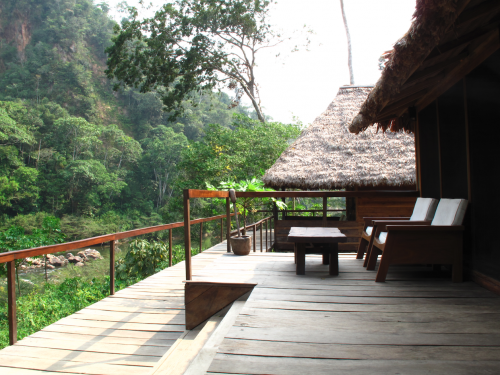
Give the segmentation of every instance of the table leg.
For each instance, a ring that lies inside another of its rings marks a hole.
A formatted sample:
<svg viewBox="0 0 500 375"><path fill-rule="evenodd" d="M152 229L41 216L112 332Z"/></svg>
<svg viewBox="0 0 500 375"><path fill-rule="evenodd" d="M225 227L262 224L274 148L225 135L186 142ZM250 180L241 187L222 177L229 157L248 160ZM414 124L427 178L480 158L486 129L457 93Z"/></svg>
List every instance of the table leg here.
<svg viewBox="0 0 500 375"><path fill-rule="evenodd" d="M328 245L324 245L322 249L322 255L323 265L329 265L330 263L330 258L329 260L330 254L330 246Z"/></svg>
<svg viewBox="0 0 500 375"><path fill-rule="evenodd" d="M297 243L296 260L296 274L299 275L305 275L305 252L306 244L304 243Z"/></svg>
<svg viewBox="0 0 500 375"><path fill-rule="evenodd" d="M294 262L296 265L297 261L297 245L298 244L294 243Z"/></svg>
<svg viewBox="0 0 500 375"><path fill-rule="evenodd" d="M330 257L329 274L332 275L338 275L339 273L338 260L338 243L332 243L330 247Z"/></svg>

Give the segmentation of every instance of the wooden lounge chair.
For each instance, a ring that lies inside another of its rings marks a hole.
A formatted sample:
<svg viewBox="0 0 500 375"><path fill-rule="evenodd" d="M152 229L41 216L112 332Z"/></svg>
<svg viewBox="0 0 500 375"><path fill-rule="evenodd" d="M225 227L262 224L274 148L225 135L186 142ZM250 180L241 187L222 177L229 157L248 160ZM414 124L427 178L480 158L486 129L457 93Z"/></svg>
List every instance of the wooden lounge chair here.
<svg viewBox="0 0 500 375"><path fill-rule="evenodd" d="M375 238L376 227L372 222L377 221L386 222L391 225L393 221L411 221L413 225L426 224L430 224L436 210L438 203L438 199L428 198L422 198L418 197L416 201L411 217L367 217L363 218L365 222L359 245L356 259L362 259L366 250L366 257L363 266L367 266L374 238Z"/></svg>
<svg viewBox="0 0 500 375"><path fill-rule="evenodd" d="M452 264L452 282L462 282L462 276L463 226L462 225L466 210L468 201L464 199L441 199L435 213L434 218L430 225L410 225L406 222L394 222L386 225L376 221L374 223L377 227L367 269L371 270L375 269L378 255L382 255L375 282L384 282L390 265L399 264Z"/></svg>

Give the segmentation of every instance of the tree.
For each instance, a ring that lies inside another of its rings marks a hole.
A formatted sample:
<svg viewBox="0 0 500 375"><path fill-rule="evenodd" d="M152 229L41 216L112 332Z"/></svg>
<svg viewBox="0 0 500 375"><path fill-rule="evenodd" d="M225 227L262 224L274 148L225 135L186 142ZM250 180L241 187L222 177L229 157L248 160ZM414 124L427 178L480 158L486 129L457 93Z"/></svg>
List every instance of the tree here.
<svg viewBox="0 0 500 375"><path fill-rule="evenodd" d="M341 9L342 13L343 21L345 27L348 45L348 62L350 77L350 85L354 85L354 78L352 62L352 53L351 40L347 22L346 15L345 13L343 0L340 0Z"/></svg>
<svg viewBox="0 0 500 375"><path fill-rule="evenodd" d="M179 163L182 150L187 146L187 138L181 133L176 133L171 129L161 125L152 131L152 137L143 140L144 154L142 162L143 168L150 176L154 178L153 186L156 191L156 208L162 207L166 197L170 198L174 190L174 183L179 173L178 163Z"/></svg>
<svg viewBox="0 0 500 375"><path fill-rule="evenodd" d="M269 10L272 0L176 0L172 3L165 4L156 14L154 18L140 20L136 8L130 8L130 19L123 22L121 27L116 27L112 46L106 50L109 54L107 74L109 78L115 78L129 86L140 87L141 93L155 90L161 93L163 103L168 111L174 111L173 118L182 113L181 102L195 91L224 86L237 91L235 105L237 105L243 93L250 99L260 121L265 122L261 106L255 73L256 55L261 49L275 46L283 41L282 37L274 32L267 20Z"/></svg>

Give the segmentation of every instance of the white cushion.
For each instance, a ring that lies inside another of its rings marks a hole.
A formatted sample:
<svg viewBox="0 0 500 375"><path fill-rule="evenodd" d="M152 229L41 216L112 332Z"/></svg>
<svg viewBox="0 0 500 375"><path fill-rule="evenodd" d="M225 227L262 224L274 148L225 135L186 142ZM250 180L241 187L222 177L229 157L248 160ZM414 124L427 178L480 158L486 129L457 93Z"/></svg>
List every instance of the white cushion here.
<svg viewBox="0 0 500 375"><path fill-rule="evenodd" d="M386 241L388 232L381 232L379 236L379 242L381 243L385 243Z"/></svg>
<svg viewBox="0 0 500 375"><path fill-rule="evenodd" d="M466 210L468 201L464 199L447 199L443 198L440 201L433 219L431 225L462 225Z"/></svg>
<svg viewBox="0 0 500 375"><path fill-rule="evenodd" d="M426 220L429 221L433 219L436 209L438 205L438 200L431 198L423 198L419 197L416 202L414 208L410 221L422 221Z"/></svg>
<svg viewBox="0 0 500 375"><path fill-rule="evenodd" d="M365 231L369 236L371 236L373 229L373 227L372 226L368 226Z"/></svg>

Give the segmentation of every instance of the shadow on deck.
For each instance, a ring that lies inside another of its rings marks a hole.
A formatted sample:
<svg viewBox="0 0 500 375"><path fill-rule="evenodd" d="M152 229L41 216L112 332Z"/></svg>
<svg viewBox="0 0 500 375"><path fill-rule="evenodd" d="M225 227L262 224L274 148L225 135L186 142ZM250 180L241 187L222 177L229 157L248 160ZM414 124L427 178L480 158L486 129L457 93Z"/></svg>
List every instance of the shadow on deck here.
<svg viewBox="0 0 500 375"><path fill-rule="evenodd" d="M431 267L392 267L386 283L374 283L376 271L366 271L353 255L340 255L339 276L328 276L328 267L321 264L321 256L307 255L305 276L296 276L292 253L255 253L242 257L227 254L224 242L192 258L194 280L242 282L258 283L222 340L208 368L209 373L244 374L499 374L500 362L500 298L471 282L453 284L447 271L434 272ZM173 343L184 333L184 266L182 262L62 320L0 351L1 374L148 374Z"/></svg>

